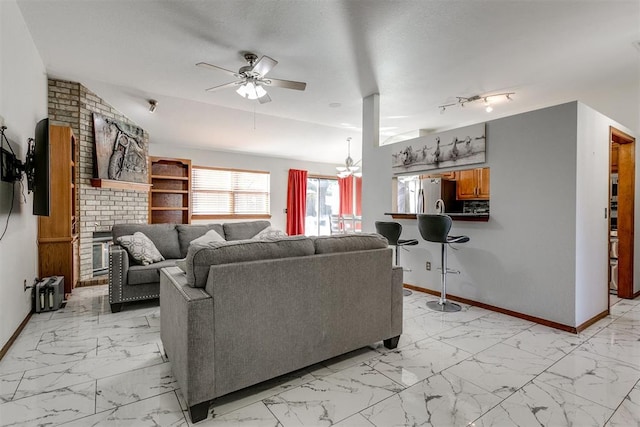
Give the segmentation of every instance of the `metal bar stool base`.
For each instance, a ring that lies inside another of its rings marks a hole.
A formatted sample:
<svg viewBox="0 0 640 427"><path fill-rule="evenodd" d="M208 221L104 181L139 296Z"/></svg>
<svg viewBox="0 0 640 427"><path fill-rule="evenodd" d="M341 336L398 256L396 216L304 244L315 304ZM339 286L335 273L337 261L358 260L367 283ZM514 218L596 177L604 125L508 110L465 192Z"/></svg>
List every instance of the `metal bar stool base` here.
<svg viewBox="0 0 640 427"><path fill-rule="evenodd" d="M408 289L404 288L403 289L403 296L408 296L412 294L412 291Z"/></svg>
<svg viewBox="0 0 640 427"><path fill-rule="evenodd" d="M427 307L435 311L446 312L456 312L461 310L461 306L459 304L453 303L449 301L430 301L426 303Z"/></svg>

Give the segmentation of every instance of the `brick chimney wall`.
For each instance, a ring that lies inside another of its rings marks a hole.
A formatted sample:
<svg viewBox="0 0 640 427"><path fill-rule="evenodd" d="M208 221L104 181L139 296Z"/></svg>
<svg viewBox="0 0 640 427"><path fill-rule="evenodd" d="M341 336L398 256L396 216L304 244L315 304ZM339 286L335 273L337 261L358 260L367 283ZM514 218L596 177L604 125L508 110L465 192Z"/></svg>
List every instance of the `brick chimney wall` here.
<svg viewBox="0 0 640 427"><path fill-rule="evenodd" d="M78 142L76 157L80 161L76 170L79 175L76 180L79 184L77 206L79 210L79 231L80 281L89 281L92 277L92 239L94 231L108 231L115 223L148 223L148 192L106 189L92 187L90 179L94 177L93 167L94 145L93 116L94 112L128 124L138 126L80 83L52 79L48 79L48 115L52 124L71 126ZM144 138L148 152L149 135L144 131Z"/></svg>

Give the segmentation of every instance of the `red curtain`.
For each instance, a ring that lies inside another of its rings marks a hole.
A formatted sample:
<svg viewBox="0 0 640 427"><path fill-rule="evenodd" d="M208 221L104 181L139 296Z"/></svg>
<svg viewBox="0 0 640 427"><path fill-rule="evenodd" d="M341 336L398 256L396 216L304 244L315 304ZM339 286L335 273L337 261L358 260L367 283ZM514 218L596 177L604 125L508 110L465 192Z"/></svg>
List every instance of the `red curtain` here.
<svg viewBox="0 0 640 427"><path fill-rule="evenodd" d="M289 235L299 235L304 234L306 210L307 177L308 172L304 170L300 170L290 169L288 177L287 210L287 216L286 233Z"/></svg>
<svg viewBox="0 0 640 427"><path fill-rule="evenodd" d="M339 215L354 215L354 179L355 181L355 216L361 216L361 215L362 177L347 176L349 177L338 179L340 199L340 204Z"/></svg>
<svg viewBox="0 0 640 427"><path fill-rule="evenodd" d="M356 208L356 216L361 216L362 214L362 205L361 201L362 197L362 177L356 177L355 180L355 190L356 202L355 200Z"/></svg>
<svg viewBox="0 0 640 427"><path fill-rule="evenodd" d="M353 176L348 176L347 178L338 178L340 200L339 211L339 216L349 215L353 215Z"/></svg>

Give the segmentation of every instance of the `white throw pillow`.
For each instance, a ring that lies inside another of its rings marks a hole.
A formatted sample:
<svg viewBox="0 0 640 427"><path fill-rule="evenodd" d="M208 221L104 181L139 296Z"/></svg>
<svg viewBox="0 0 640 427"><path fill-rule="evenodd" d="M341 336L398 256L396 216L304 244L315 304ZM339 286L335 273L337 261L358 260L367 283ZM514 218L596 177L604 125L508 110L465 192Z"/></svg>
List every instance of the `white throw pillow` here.
<svg viewBox="0 0 640 427"><path fill-rule="evenodd" d="M140 232L136 232L132 235L122 236L117 239L117 242L124 247L132 258L143 265L149 265L156 262L163 261L165 258L160 253L152 241L144 234Z"/></svg>
<svg viewBox="0 0 640 427"><path fill-rule="evenodd" d="M287 236L283 231L274 228L270 226L268 226L253 237L252 236L252 240L277 240Z"/></svg>
<svg viewBox="0 0 640 427"><path fill-rule="evenodd" d="M219 242L225 242L226 240L218 233L214 230L210 230L202 236L193 240L190 244L192 245L205 246L209 246L210 243Z"/></svg>

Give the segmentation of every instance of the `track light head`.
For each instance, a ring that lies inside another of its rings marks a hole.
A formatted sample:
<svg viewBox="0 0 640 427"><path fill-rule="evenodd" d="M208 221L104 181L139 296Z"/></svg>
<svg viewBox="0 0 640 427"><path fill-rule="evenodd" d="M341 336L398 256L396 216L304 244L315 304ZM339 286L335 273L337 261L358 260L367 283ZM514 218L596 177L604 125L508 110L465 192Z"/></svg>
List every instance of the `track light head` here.
<svg viewBox="0 0 640 427"><path fill-rule="evenodd" d="M154 113L157 107L158 102L156 100L152 99L150 99L149 101L148 99L149 107L149 113Z"/></svg>

